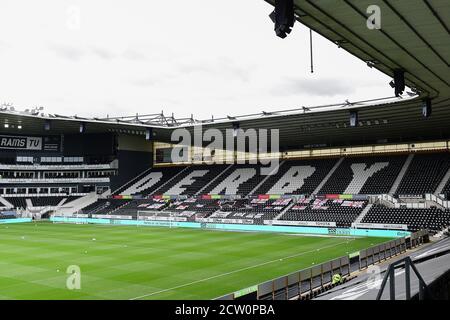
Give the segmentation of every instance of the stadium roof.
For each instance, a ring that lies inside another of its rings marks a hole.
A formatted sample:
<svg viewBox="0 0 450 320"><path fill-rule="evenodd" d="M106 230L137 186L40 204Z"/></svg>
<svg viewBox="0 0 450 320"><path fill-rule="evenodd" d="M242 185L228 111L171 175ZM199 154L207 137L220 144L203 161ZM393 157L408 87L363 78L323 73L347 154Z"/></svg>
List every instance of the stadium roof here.
<svg viewBox="0 0 450 320"><path fill-rule="evenodd" d="M280 129L280 144L283 149L295 149L307 145L345 145L450 138L450 39L450 1L425 0L392 1L382 0L295 0L297 20L371 66L392 77L395 68L405 69L406 84L420 95L416 96L406 95L402 98L386 98L355 102L345 102L324 106L299 106L294 109L239 116L231 115L225 118L200 120L189 119L177 119L172 115L156 114L111 118L97 118L91 119L44 114L38 111L18 112L6 106L0 108L0 133L19 134L18 125L22 126L23 133L32 134L59 133L78 133L81 121L86 124L86 132L100 132L111 131L129 134L145 134L145 128L152 127L157 141L170 142L171 131L177 127L189 128L201 124L206 128L214 127L220 129L232 128L238 123L240 128ZM371 5L379 5L381 9L381 30L371 30L367 26L367 8ZM433 114L428 120L422 117L421 99L426 96L433 98ZM358 110L359 124L355 129L348 126L350 109ZM44 131L45 121L51 121L51 131ZM4 129L4 123L12 124ZM275 1L265 0L271 4Z"/></svg>
<svg viewBox="0 0 450 320"><path fill-rule="evenodd" d="M341 0L337 1L323 0L294 0L298 21L336 44L340 47L388 75L393 77L393 70L399 68L404 70L407 84L420 90L423 95L428 95L433 98L439 96L450 96L450 1L432 0L411 0L403 1L381 0ZM370 30L367 26L367 21L370 14L366 10L373 5L379 6L381 14L381 29ZM265 0L273 5L275 0Z"/></svg>

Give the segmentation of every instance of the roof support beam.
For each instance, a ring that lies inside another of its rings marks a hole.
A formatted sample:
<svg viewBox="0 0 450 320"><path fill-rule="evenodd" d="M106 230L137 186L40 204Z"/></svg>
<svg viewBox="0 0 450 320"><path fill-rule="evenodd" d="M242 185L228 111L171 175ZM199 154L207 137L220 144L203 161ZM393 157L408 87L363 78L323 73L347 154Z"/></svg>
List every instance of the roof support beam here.
<svg viewBox="0 0 450 320"><path fill-rule="evenodd" d="M440 92L438 90L427 83L423 82L419 77L403 66L399 64L377 48L375 47L342 23L313 3L307 0L304 2L308 4L313 8L321 13L351 34L360 41L362 42L376 52L386 60L390 62L393 67L391 68L397 67L401 68L410 75L414 77L417 81L410 81L418 86L424 91L430 91L425 89L427 87L433 91L434 91L435 95L440 95ZM319 20L309 13L309 16L314 20L340 37L350 43L348 39L334 29L332 29ZM352 43L351 45L365 54L370 57L375 58L365 50ZM313 28L317 32L326 38L328 38L324 35ZM419 86L418 83L422 83L424 85ZM300 8L303 10L307 12L304 8ZM348 2L344 0L342 1ZM387 73L386 71L383 72Z"/></svg>
<svg viewBox="0 0 450 320"><path fill-rule="evenodd" d="M429 9L439 22L447 32L450 36L450 30L449 28L442 19L439 15L434 9L431 5L428 0L424 0L424 2Z"/></svg>
<svg viewBox="0 0 450 320"><path fill-rule="evenodd" d="M385 0L383 0L386 5L407 25L417 37L421 39L421 40L442 62L448 66L450 66L449 62L446 61L430 44L411 24L407 21L405 17L398 12L390 3Z"/></svg>
<svg viewBox="0 0 450 320"><path fill-rule="evenodd" d="M378 30L380 32L390 40L398 47L413 59L424 68L427 70L437 78L448 86L450 86L450 84L444 79L443 79L422 62L408 50L399 43L394 39L386 32L382 29ZM365 19L367 19L367 16L351 3L347 0L343 0L344 2Z"/></svg>

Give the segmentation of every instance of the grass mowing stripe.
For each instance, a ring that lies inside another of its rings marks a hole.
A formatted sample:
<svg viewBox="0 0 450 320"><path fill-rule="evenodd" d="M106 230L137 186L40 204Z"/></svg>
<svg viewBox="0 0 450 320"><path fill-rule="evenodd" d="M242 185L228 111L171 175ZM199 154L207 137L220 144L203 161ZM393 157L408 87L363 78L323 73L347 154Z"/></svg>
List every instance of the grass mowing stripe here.
<svg viewBox="0 0 450 320"><path fill-rule="evenodd" d="M346 238L314 237L268 233L231 232L214 230L199 230L174 228L111 226L35 223L25 223L0 227L0 266L3 271L0 281L0 294L5 299L128 299L132 297L144 299L210 299L308 267L315 263L319 263L389 240L380 238ZM67 278L66 269L70 265L80 265L82 290L69 290L65 287Z"/></svg>
<svg viewBox="0 0 450 320"><path fill-rule="evenodd" d="M281 260L289 259L300 256L317 251L337 246L347 242L348 241L342 242L313 250L303 252L289 256L280 258L250 266L217 275L210 277L193 281L189 283L183 284L176 287L165 289L156 292L129 299L132 300L137 300L165 292L170 291L202 282L207 281L221 277L240 272L251 269L256 268L277 262Z"/></svg>

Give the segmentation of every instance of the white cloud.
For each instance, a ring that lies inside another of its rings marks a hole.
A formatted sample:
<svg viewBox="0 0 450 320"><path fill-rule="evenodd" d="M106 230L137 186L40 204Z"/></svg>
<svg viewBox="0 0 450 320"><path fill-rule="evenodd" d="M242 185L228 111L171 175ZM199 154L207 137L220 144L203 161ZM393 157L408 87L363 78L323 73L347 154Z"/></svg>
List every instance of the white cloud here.
<svg viewBox="0 0 450 320"><path fill-rule="evenodd" d="M108 114L112 116L140 113L157 113L162 111L184 117L193 113L196 118L220 117L229 114L241 114L311 105L392 95L388 77L368 67L343 50L317 35L314 40L315 73L310 75L308 29L297 23L291 34L284 40L275 37L272 23L268 17L272 7L262 0L197 0L193 1L119 0L14 0L5 0L0 3L0 29L9 31L3 34L0 46L1 93L0 100L11 101L20 106L45 105L45 112L73 115L102 117ZM71 7L79 8L80 29L70 28Z"/></svg>

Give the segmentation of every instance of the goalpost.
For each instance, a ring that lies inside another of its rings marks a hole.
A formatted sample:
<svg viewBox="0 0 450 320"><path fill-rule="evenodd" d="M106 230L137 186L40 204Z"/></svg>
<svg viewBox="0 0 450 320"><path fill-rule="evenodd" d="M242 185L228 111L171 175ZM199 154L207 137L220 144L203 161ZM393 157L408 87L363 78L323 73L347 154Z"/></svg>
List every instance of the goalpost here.
<svg viewBox="0 0 450 320"><path fill-rule="evenodd" d="M74 216L77 220L76 219L76 224L86 224L86 223L85 221L81 222L79 218L80 218L79 215L79 210L77 211L76 212Z"/></svg>
<svg viewBox="0 0 450 320"><path fill-rule="evenodd" d="M84 224L88 224L89 222L88 223L85 219L84 221L83 218L87 218L88 216L89 215L80 213L80 210L79 210L69 215L52 215L53 217L66 218L75 218L75 224L79 225ZM57 221L53 220L52 223L55 224L65 223L65 221Z"/></svg>
<svg viewBox="0 0 450 320"><path fill-rule="evenodd" d="M177 226L177 221L174 220L174 215L171 211L169 214L169 217L164 217L167 219L165 219L162 217L160 217L164 219L157 220L155 219L151 219L152 221L159 222L166 222L168 227L171 228L176 228ZM137 221L144 220L148 220L144 217L146 217L148 213L155 215L158 213L156 212L142 211L138 210L137 213L136 219ZM135 224L138 228L139 225L139 222Z"/></svg>

